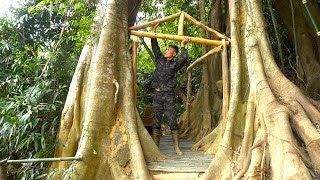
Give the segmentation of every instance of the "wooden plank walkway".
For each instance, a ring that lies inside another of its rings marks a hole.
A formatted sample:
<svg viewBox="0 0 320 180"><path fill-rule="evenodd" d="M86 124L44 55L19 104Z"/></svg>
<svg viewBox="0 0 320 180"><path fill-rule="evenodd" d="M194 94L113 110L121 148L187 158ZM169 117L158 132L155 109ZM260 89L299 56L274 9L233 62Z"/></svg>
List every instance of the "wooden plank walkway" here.
<svg viewBox="0 0 320 180"><path fill-rule="evenodd" d="M181 150L184 154L180 156L176 155L174 151L172 139L171 135L167 136L162 136L160 139L160 151L166 156L165 160L156 161L152 162L147 162L147 164L149 171L169 173L203 173L208 167L210 163L213 158L213 155L205 155L203 151L192 151L191 148L194 144L192 140L180 139L180 146Z"/></svg>

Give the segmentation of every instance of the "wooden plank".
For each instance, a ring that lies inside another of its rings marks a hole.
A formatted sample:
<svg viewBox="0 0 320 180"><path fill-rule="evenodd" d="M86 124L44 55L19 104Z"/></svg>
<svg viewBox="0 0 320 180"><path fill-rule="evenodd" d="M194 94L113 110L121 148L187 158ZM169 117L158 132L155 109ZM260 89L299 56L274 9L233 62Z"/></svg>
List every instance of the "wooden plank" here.
<svg viewBox="0 0 320 180"><path fill-rule="evenodd" d="M149 171L153 172L172 173L204 173L207 168L213 159L213 155L205 155L203 151L192 151L191 148L193 146L194 142L190 140L182 139L180 141L180 148L185 153L181 156L178 156L174 153L171 136L162 136L160 139L160 149L163 154L166 155L167 159L151 162L147 162L147 166Z"/></svg>

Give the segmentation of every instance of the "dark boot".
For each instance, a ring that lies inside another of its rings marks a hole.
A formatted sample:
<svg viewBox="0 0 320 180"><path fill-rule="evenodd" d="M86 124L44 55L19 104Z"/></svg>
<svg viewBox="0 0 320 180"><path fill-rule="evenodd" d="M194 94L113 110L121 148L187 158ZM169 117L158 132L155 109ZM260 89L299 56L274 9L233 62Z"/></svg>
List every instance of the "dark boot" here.
<svg viewBox="0 0 320 180"><path fill-rule="evenodd" d="M180 151L179 144L178 130L173 130L172 133L174 148L174 149L177 155L181 155L184 154Z"/></svg>
<svg viewBox="0 0 320 180"><path fill-rule="evenodd" d="M153 135L153 139L156 145L159 147L160 139L160 129L152 129Z"/></svg>

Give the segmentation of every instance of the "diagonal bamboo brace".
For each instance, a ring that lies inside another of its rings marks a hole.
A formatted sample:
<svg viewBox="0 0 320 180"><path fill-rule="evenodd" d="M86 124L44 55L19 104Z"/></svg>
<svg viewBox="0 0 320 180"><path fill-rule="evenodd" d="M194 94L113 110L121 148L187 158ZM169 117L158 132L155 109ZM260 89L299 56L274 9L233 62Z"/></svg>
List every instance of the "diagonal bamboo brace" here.
<svg viewBox="0 0 320 180"><path fill-rule="evenodd" d="M177 18L180 16L181 12L175 14L159 19L155 20L145 23L135 26L133 26L129 27L129 30L138 30L143 29L147 27L153 26L159 23L163 23Z"/></svg>
<svg viewBox="0 0 320 180"><path fill-rule="evenodd" d="M142 37L158 38L165 39L180 41L180 42L183 41L184 37L185 36L172 35L168 34L156 33L145 32L139 31L131 30L130 34ZM222 41L216 40L210 40L202 38L194 37L188 37L190 38L190 42L202 44L209 45L213 45L217 46L222 45ZM230 42L226 42L227 44Z"/></svg>
<svg viewBox="0 0 320 180"><path fill-rule="evenodd" d="M229 39L228 37L209 27L203 24L195 19L191 16L189 14L185 13L184 15L186 19L190 20L191 22L197 26L198 26L204 30L212 33L216 36L222 39Z"/></svg>
<svg viewBox="0 0 320 180"><path fill-rule="evenodd" d="M201 64L203 62L209 57L215 54L216 54L222 50L222 45L221 45L217 47L209 51L209 52L202 56L191 64L191 65L188 66L187 71L191 71L197 64Z"/></svg>

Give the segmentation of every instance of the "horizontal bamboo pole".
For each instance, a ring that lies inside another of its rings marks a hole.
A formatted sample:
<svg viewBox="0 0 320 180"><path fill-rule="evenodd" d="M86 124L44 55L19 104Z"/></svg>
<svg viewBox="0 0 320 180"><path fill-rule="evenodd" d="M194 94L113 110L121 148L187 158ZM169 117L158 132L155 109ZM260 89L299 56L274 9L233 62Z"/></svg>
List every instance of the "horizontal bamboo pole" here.
<svg viewBox="0 0 320 180"><path fill-rule="evenodd" d="M209 57L221 51L222 49L222 45L221 45L217 47L209 51L209 52L202 56L191 64L191 65L188 66L187 71L191 71L196 65L201 63L203 62Z"/></svg>
<svg viewBox="0 0 320 180"><path fill-rule="evenodd" d="M64 161L68 161L75 160L80 161L83 159L80 157L63 157L59 158L44 158L28 159L12 160L4 160L0 162L5 163L24 163L41 162L47 162Z"/></svg>
<svg viewBox="0 0 320 180"><path fill-rule="evenodd" d="M131 30L131 34L133 35L145 37L156 38L166 39L180 41L180 42L183 41L184 37L185 36L172 35L168 34L156 33L145 32L139 31ZM190 42L202 44L209 45L213 45L217 46L222 45L222 41L216 40L210 40L202 38L194 37L188 37L190 38ZM228 42L229 41L225 42L228 43Z"/></svg>
<svg viewBox="0 0 320 180"><path fill-rule="evenodd" d="M184 12L182 11L180 15L178 29L178 34L179 36L183 36L184 34Z"/></svg>
<svg viewBox="0 0 320 180"><path fill-rule="evenodd" d="M216 36L222 39L229 39L228 37L224 35L205 25L195 19L191 16L189 14L185 13L185 18L189 20L194 24L198 26L204 30L212 33Z"/></svg>
<svg viewBox="0 0 320 180"><path fill-rule="evenodd" d="M133 26L129 27L129 30L137 30L144 29L144 28L156 25L156 24L166 22L179 17L181 13L182 12L180 12L160 19L155 20L145 23L135 26Z"/></svg>

